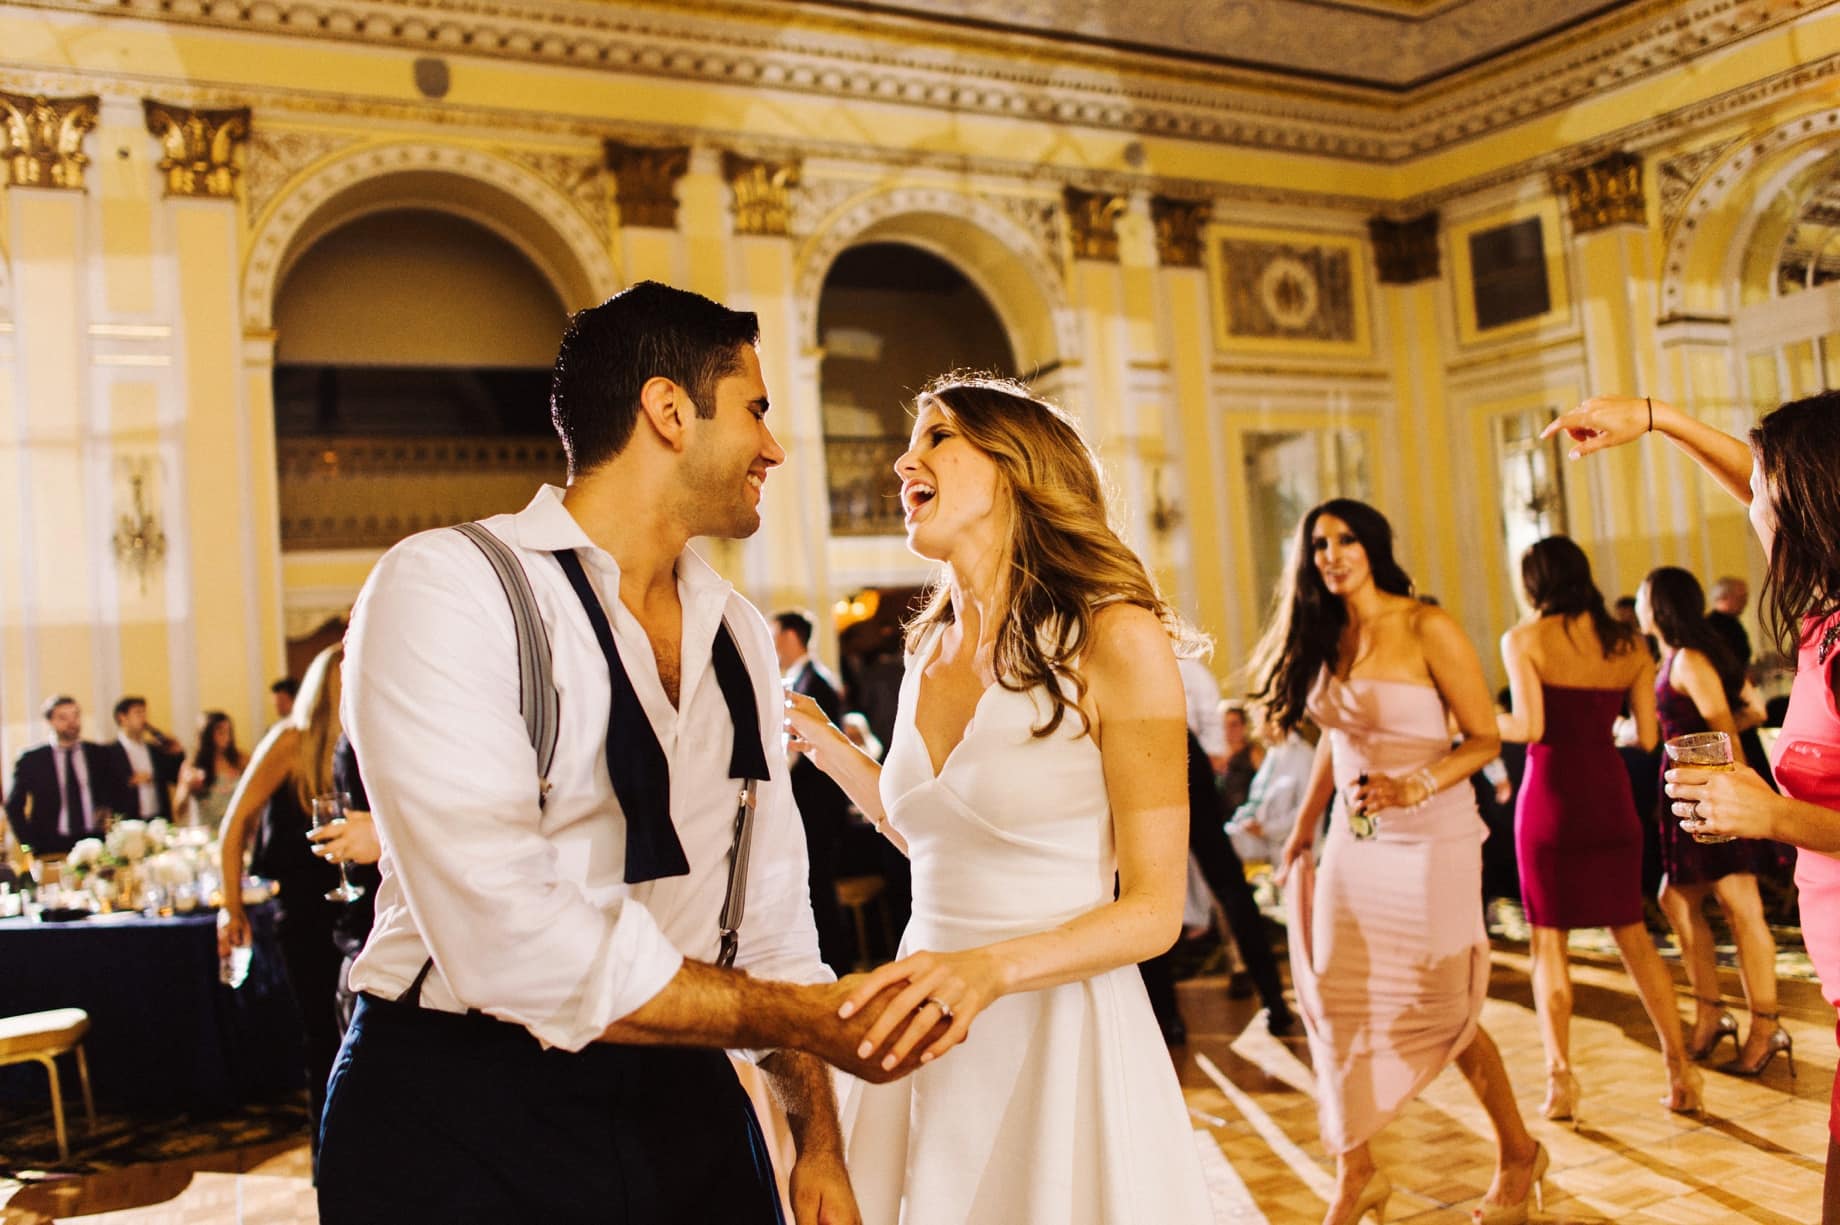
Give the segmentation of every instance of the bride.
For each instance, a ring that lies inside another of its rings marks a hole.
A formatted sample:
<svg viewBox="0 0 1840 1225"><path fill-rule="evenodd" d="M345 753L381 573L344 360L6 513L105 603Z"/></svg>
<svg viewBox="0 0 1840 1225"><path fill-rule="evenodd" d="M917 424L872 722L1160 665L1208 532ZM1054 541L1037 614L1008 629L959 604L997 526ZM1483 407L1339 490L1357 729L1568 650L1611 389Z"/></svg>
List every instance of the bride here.
<svg viewBox="0 0 1840 1225"><path fill-rule="evenodd" d="M926 1040L917 1074L889 1085L854 1084L844 1109L848 1165L865 1225L1038 1225L1211 1222L1209 1203L1179 1087L1135 964L1171 945L1181 922L1187 853L1184 699L1173 646L1194 644L1134 554L1107 524L1098 464L1069 418L1016 383L950 378L921 393L911 446L898 461L909 548L943 565L925 607L910 624L898 719L885 766L862 754L806 697L788 695L791 744L808 753L913 862L913 916L898 960L869 974L841 1010L846 1017L890 985L905 985L867 1034L862 1052L894 1065Z"/></svg>

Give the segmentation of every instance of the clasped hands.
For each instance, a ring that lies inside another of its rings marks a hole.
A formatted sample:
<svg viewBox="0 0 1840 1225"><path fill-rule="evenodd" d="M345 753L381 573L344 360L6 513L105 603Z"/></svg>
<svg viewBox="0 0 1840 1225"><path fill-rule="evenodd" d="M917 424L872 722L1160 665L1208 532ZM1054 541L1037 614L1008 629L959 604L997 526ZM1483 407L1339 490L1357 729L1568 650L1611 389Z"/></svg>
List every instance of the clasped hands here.
<svg viewBox="0 0 1840 1225"><path fill-rule="evenodd" d="M866 973L847 977L837 985L845 994L835 1013L840 1022L856 1021L848 1031L861 1034L852 1053L859 1075L878 1081L893 1079L941 1056L967 1038L973 1020L1003 992L1003 972L997 959L981 949L955 953L919 952Z"/></svg>

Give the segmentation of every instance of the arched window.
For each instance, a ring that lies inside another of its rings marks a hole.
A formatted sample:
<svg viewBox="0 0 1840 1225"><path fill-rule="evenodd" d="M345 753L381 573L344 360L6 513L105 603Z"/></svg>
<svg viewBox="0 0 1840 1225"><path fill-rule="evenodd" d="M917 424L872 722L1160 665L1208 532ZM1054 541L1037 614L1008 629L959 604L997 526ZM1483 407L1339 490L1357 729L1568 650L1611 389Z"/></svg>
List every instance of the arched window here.
<svg viewBox="0 0 1840 1225"><path fill-rule="evenodd" d="M844 250L828 271L819 300L818 327L823 356L820 372L831 529L837 535L890 535L902 532L902 513L892 464L908 445L913 395L937 375L960 369L1015 375L1012 345L993 307L975 285L952 264L918 247L898 242L873 242Z"/></svg>

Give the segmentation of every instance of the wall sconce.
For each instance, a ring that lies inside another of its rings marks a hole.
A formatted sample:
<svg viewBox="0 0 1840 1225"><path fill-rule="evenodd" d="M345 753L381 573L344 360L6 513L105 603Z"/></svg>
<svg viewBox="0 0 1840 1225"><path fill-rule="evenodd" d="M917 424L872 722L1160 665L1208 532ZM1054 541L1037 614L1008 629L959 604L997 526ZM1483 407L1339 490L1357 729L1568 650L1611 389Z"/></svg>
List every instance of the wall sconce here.
<svg viewBox="0 0 1840 1225"><path fill-rule="evenodd" d="M1159 465L1152 472L1152 493L1149 518L1151 528L1159 536L1166 536L1183 522L1183 512L1179 504L1165 497L1161 488L1163 468Z"/></svg>
<svg viewBox="0 0 1840 1225"><path fill-rule="evenodd" d="M145 492L145 472L136 469L130 476L132 513L120 515L119 525L112 538L113 550L118 564L136 572L142 594L146 593L149 572L158 566L165 554L167 541L157 517L147 506Z"/></svg>

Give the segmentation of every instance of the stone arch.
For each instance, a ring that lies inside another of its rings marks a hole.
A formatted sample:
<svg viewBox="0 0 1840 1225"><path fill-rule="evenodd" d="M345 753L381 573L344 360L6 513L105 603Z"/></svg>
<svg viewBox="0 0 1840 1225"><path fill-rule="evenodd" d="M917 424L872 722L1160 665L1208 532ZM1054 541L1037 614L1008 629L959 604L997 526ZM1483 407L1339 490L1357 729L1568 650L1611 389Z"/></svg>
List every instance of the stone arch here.
<svg viewBox="0 0 1840 1225"><path fill-rule="evenodd" d="M319 238L340 225L371 212L423 207L457 215L489 228L520 250L554 287L568 310L598 303L618 288L618 279L605 242L567 196L528 169L504 158L470 147L418 142L366 146L329 158L280 194L253 237L243 279L242 310L246 332L271 331L276 293L292 263Z"/></svg>
<svg viewBox="0 0 1840 1225"><path fill-rule="evenodd" d="M861 196L833 213L804 245L798 257L795 291L801 335L808 346L816 349L819 302L826 276L838 256L851 246L873 241L904 242L938 256L963 273L993 306L1008 335L1020 371L1040 370L1067 360L1076 352L1077 325L1058 266L1053 231L1039 222L1055 204L1046 200L1017 200L1015 214L978 195L934 188L908 187Z"/></svg>
<svg viewBox="0 0 1840 1225"><path fill-rule="evenodd" d="M1660 303L1662 318L1697 315L1732 316L1740 307L1740 287L1746 260L1763 226L1778 224L1767 208L1785 188L1814 166L1840 152L1840 107L1832 107L1791 118L1756 136L1735 144L1708 167L1687 199L1666 250L1662 270Z"/></svg>

